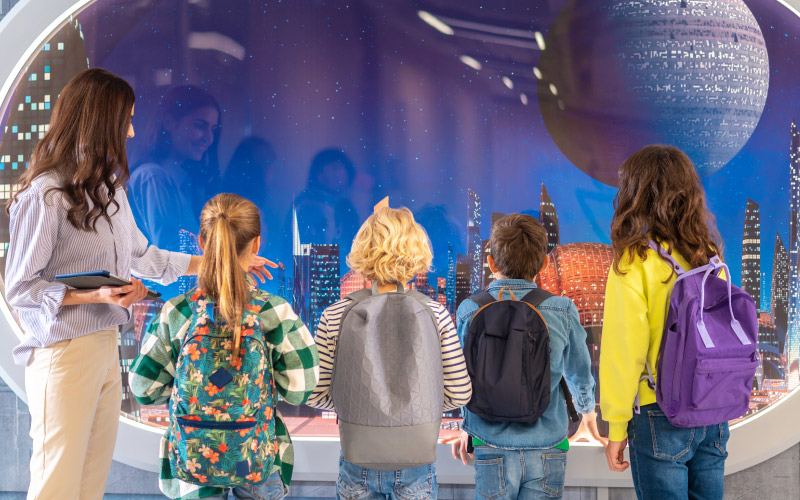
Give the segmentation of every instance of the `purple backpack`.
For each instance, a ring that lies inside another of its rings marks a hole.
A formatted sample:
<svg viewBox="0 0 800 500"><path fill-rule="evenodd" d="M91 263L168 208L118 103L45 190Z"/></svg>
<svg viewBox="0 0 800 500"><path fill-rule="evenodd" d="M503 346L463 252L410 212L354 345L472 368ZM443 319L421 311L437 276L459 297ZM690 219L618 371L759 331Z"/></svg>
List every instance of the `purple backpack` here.
<svg viewBox="0 0 800 500"><path fill-rule="evenodd" d="M654 241L648 244L660 257L670 263L678 276L671 293L668 312L660 349L657 378L653 380L651 367L647 365L650 386L654 387L658 404L672 425L679 427L693 427L715 425L744 415L748 411L753 378L757 368L757 346L758 324L755 302L746 292L731 284L729 268L715 255L707 265L686 271ZM724 268L726 280L716 276Z"/></svg>

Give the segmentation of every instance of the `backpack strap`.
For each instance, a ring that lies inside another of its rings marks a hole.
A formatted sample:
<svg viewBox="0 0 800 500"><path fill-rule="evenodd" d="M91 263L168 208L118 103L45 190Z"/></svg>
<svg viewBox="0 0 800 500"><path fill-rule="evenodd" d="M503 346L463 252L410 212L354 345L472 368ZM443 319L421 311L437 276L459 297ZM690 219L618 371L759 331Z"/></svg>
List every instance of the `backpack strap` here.
<svg viewBox="0 0 800 500"><path fill-rule="evenodd" d="M543 301L553 296L553 294L541 288L536 287L519 300L526 302L535 308L539 306Z"/></svg>
<svg viewBox="0 0 800 500"><path fill-rule="evenodd" d="M658 243L651 239L648 239L648 245L657 255L670 264L676 274L680 276L686 272L686 271L677 261L674 257L665 251Z"/></svg>
<svg viewBox="0 0 800 500"><path fill-rule="evenodd" d="M478 305L479 309L489 304L498 301L489 292L485 290L482 290L468 297L468 298Z"/></svg>
<svg viewBox="0 0 800 500"><path fill-rule="evenodd" d="M577 423L580 419L575 407L571 393L569 389L566 381L564 377L560 381L560 386L564 395L568 412L569 418L573 423Z"/></svg>

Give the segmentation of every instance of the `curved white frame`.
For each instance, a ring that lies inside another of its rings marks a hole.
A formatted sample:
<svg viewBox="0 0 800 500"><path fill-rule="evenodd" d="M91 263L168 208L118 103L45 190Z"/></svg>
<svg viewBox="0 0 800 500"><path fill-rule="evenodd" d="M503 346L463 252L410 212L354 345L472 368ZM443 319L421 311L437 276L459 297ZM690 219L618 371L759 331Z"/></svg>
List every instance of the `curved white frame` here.
<svg viewBox="0 0 800 500"><path fill-rule="evenodd" d="M78 12L93 0L21 0L0 23L0 45L3 49L3 56L0 60L0 104L10 98L9 91L30 59L53 31L70 16ZM800 398L796 394L800 387L779 403L743 423L733 427L728 447L729 457L726 463L726 474L737 472L762 462L784 451L800 441L800 426L792 425L800 411ZM120 427L114 455L115 460L144 470L157 471L157 452L162 431L120 415ZM632 487L630 473L619 474L611 473L607 468L603 449L596 446L573 445L567 467L566 482L568 486ZM334 481L338 473L339 442L337 438L295 438L295 462L294 479ZM21 333L4 299L0 298L0 376L22 400L26 401L24 385L24 369L14 364L10 349L20 341ZM449 445L440 445L437 451L437 475L440 482L447 484L470 484L474 482L473 469L455 461L450 455ZM800 17L800 0L777 0L794 14Z"/></svg>

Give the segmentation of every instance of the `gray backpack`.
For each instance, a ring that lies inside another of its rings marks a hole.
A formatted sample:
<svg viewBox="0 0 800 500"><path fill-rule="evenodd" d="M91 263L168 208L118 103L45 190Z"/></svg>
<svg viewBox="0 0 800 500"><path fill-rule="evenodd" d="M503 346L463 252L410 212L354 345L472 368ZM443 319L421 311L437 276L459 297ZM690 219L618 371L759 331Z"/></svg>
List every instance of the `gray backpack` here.
<svg viewBox="0 0 800 500"><path fill-rule="evenodd" d="M402 284L397 283L397 292L377 293L377 285L348 295L351 302L343 312L335 352L331 386L331 394L338 416L343 458L347 461L368 468L380 470L397 470L433 463L436 459L436 448L443 409L443 374L440 342L436 317L428 305L429 297L415 291L404 291Z"/></svg>

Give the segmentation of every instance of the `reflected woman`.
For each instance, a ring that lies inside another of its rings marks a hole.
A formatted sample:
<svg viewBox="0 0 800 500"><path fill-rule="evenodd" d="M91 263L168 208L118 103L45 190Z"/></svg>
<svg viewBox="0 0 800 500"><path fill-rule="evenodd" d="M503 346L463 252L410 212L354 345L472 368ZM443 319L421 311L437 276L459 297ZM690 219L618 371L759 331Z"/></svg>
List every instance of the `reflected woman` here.
<svg viewBox="0 0 800 500"><path fill-rule="evenodd" d="M262 254L265 250L265 246L270 245L269 254L278 251L279 244L284 242L276 227L277 211L275 197L275 165L277 157L272 145L266 140L256 136L251 136L244 139L237 147L225 171L222 181L222 191L228 193L235 193L253 202L258 208L261 214Z"/></svg>
<svg viewBox="0 0 800 500"><path fill-rule="evenodd" d="M151 122L151 130L143 159L131 175L129 190L134 217L151 244L170 250L181 250L179 236L181 228L197 235L199 214L206 201L215 194L220 182L220 177L217 153L221 114L217 101L203 89L193 86L180 86L172 89L164 96Z"/></svg>

